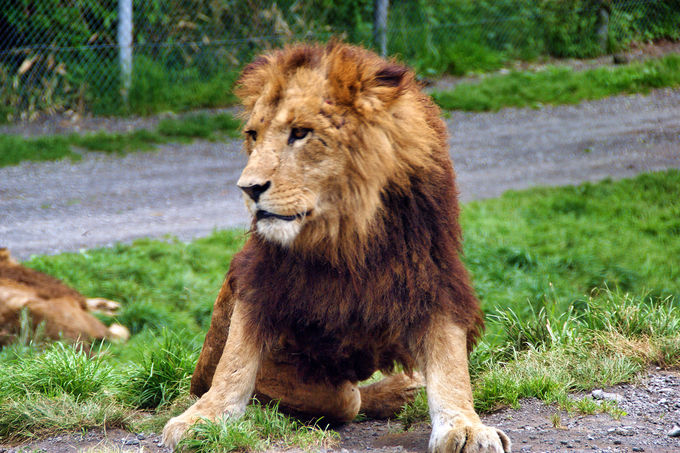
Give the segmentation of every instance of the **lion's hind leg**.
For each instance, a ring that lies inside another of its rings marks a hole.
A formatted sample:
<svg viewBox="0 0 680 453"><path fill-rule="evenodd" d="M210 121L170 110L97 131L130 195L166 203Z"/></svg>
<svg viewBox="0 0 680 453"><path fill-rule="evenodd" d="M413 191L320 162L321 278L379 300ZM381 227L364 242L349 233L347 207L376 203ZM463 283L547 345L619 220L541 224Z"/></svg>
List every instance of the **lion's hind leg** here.
<svg viewBox="0 0 680 453"><path fill-rule="evenodd" d="M418 391L425 387L425 381L423 376L419 372L415 372L410 376L404 373L400 373L388 376L379 381L369 385L359 387L361 398L361 405L360 412L371 418L376 418L380 419L394 416L402 409L405 404L413 402Z"/></svg>
<svg viewBox="0 0 680 453"><path fill-rule="evenodd" d="M332 423L346 423L352 421L358 414L361 402L361 397L356 384L346 380L337 386L323 381L307 382L300 379L296 366L288 363L278 362L270 356L264 359L258 374L256 382L255 395L260 402L279 401L279 409L297 416L310 417L321 417L325 420Z"/></svg>

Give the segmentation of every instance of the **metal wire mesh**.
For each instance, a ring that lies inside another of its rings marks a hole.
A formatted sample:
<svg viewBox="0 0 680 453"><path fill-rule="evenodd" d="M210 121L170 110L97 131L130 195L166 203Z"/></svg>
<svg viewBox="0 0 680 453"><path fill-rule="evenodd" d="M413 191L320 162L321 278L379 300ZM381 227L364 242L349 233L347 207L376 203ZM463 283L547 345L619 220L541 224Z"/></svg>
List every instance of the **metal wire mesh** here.
<svg viewBox="0 0 680 453"><path fill-rule="evenodd" d="M350 0L343 2L328 0L132 0L132 69L130 92L126 93L119 46L120 0L17 0L0 9L0 115L14 119L42 112L89 109L97 113L115 113L125 110L124 95L129 94L132 102L155 103L160 84L190 87L200 99L194 106L210 105L210 89L223 89L233 78L233 73L259 51L293 41L327 39L333 35L369 46L373 44L373 0ZM541 55L561 57L588 57L625 46L630 42L661 38L680 39L680 0L434 0L394 0L390 2L386 31L387 52L405 60L423 74L447 72L460 73L472 66L484 71L486 59L492 66L497 59L529 59ZM191 100L184 100L184 108L192 107Z"/></svg>

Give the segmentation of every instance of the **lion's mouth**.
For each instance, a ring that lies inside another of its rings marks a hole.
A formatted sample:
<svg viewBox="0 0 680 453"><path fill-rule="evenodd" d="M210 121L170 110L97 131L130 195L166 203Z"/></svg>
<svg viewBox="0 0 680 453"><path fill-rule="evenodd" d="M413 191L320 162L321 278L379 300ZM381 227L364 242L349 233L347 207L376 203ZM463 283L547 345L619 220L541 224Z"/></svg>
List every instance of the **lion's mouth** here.
<svg viewBox="0 0 680 453"><path fill-rule="evenodd" d="M257 221L263 220L264 219L273 218L286 221L291 221L305 217L309 215L312 211L308 211L304 213L300 213L292 215L284 215L278 214L263 210L257 210L255 217Z"/></svg>

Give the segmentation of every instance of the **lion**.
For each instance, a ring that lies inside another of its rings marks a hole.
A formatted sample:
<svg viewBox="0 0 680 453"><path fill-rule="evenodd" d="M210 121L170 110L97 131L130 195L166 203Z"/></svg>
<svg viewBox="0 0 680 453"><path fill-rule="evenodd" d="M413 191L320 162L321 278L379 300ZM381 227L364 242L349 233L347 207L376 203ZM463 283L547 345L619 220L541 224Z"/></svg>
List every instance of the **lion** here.
<svg viewBox="0 0 680 453"><path fill-rule="evenodd" d="M249 159L237 183L252 217L252 230L242 250L235 255L215 303L211 323L191 381L191 393L200 397L187 411L167 422L162 435L165 445L175 447L190 426L199 420L241 416L254 393L261 400L275 400L287 411L339 423L351 422L360 411L370 417L393 416L425 384L432 424L429 449L438 452L511 451L511 441L502 431L483 425L474 409L467 357L483 327L482 312L461 258L461 234L455 177L447 146L447 131L438 107L421 91L412 71L362 48L334 41L328 44L298 44L260 56L244 68L235 89L244 106L244 146ZM379 369L388 377L367 387L357 385Z"/></svg>
<svg viewBox="0 0 680 453"><path fill-rule="evenodd" d="M121 307L118 302L100 298L88 298L53 277L26 267L14 260L8 250L3 247L0 251L0 347L11 343L20 331L22 310L26 310L33 327L44 324L44 333L47 338L54 340L68 340L88 343L96 339L105 339L124 341L129 338L129 330L120 324L113 324L108 327L92 315L92 312L100 312L111 315Z"/></svg>

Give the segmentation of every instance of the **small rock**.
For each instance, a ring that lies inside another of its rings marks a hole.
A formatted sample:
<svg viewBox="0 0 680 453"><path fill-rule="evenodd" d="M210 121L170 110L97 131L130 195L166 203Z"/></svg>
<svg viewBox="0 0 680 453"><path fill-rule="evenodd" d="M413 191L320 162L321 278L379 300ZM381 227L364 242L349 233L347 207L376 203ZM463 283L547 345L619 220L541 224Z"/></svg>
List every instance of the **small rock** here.
<svg viewBox="0 0 680 453"><path fill-rule="evenodd" d="M140 444L139 440L135 438L131 439L127 439L123 441L123 445L130 446L136 446Z"/></svg>
<svg viewBox="0 0 680 453"><path fill-rule="evenodd" d="M676 425L668 432L668 436L671 437L680 437L680 426Z"/></svg>
<svg viewBox="0 0 680 453"><path fill-rule="evenodd" d="M138 433L136 436L138 440L144 440L146 439L146 435L143 433Z"/></svg>
<svg viewBox="0 0 680 453"><path fill-rule="evenodd" d="M632 450L634 452L643 452L645 451L644 448L640 447L633 447Z"/></svg>
<svg viewBox="0 0 680 453"><path fill-rule="evenodd" d="M668 400L664 398L663 398L658 401L659 406L660 405L664 405L667 404Z"/></svg>
<svg viewBox="0 0 680 453"><path fill-rule="evenodd" d="M616 428L614 432L619 435L622 436L632 436L635 434L634 431L629 428L621 427L617 428Z"/></svg>
<svg viewBox="0 0 680 453"><path fill-rule="evenodd" d="M621 445L622 443L622 441L617 439L618 440L614 440L613 443L615 445Z"/></svg>
<svg viewBox="0 0 680 453"><path fill-rule="evenodd" d="M591 396L595 399L602 400L613 401L619 403L624 400L623 396L615 393L604 392L604 391L600 389L596 389L591 392Z"/></svg>

